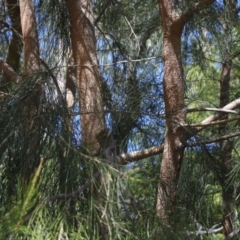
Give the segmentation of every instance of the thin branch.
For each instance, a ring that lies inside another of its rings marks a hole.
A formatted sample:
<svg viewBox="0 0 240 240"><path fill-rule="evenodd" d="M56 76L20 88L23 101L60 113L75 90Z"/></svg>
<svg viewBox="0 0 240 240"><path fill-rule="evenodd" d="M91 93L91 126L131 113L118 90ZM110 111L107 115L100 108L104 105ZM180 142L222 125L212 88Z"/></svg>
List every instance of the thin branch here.
<svg viewBox="0 0 240 240"><path fill-rule="evenodd" d="M120 164L127 164L131 162L137 161L152 156L154 156L163 152L164 146L165 145L160 145L162 146L155 146L147 149L136 151L131 153L121 154L121 155L117 157L117 162ZM211 123L218 120L222 115L218 113L217 113L210 116L201 122L200 126L194 128L194 127L191 128L191 132L189 132L189 133L186 140L190 139L193 136L205 128ZM240 98L238 98L225 106L221 109L225 110L232 110L240 106ZM227 139L231 137L236 137L232 135L226 135L228 136L223 136ZM225 139L220 139L216 141L221 141ZM210 142L210 143L215 141L214 140ZM200 144L199 142L198 145Z"/></svg>
<svg viewBox="0 0 240 240"><path fill-rule="evenodd" d="M58 93L61 98L62 102L66 102L65 101L63 97L62 93L58 84L58 82L56 78L47 64L44 60L40 58L40 61L46 69L51 77L56 87Z"/></svg>
<svg viewBox="0 0 240 240"><path fill-rule="evenodd" d="M197 112L206 111L222 112L227 113L239 114L239 113L233 110L222 109L216 108L195 108L191 109L187 109L187 113Z"/></svg>
<svg viewBox="0 0 240 240"><path fill-rule="evenodd" d="M188 144L184 145L188 147L203 145L212 143L217 142L218 142L230 139L231 138L238 136L240 136L240 132L235 132L237 133L233 133L231 134L225 135L221 137L216 138L208 140L201 141L195 142Z"/></svg>
<svg viewBox="0 0 240 240"><path fill-rule="evenodd" d="M159 59L163 57L159 56L157 57L151 57L145 58L135 59L131 59L119 61L110 63L102 64L92 64L76 65L62 65L61 68L66 67L86 67L103 66L113 66L120 63L124 63L137 62L146 61L154 59ZM51 68L53 69L49 69L49 70L53 70L56 68Z"/></svg>
<svg viewBox="0 0 240 240"><path fill-rule="evenodd" d="M132 27L130 23L126 17L124 15L124 19L129 27L131 31L131 34L133 34L135 38L136 42L138 46L137 47L140 52L140 47L139 40Z"/></svg>
<svg viewBox="0 0 240 240"><path fill-rule="evenodd" d="M15 132L13 130L0 144L0 150L4 145L5 144L6 144L8 140Z"/></svg>
<svg viewBox="0 0 240 240"><path fill-rule="evenodd" d="M102 10L99 15L94 22L95 25L99 22L102 16L103 16L107 9L111 4L113 0L109 0L105 5L103 9Z"/></svg>
<svg viewBox="0 0 240 240"><path fill-rule="evenodd" d="M217 125L230 122L237 120L238 120L240 119L240 115L239 117L232 118L223 120L215 121L209 123L201 124L202 123L198 124L192 124L186 125L183 127L191 127L189 128L194 127L199 127Z"/></svg>
<svg viewBox="0 0 240 240"><path fill-rule="evenodd" d="M46 202L48 202L59 199L66 199L64 200L70 199L75 197L79 197L80 192L81 193L88 188L92 184L94 180L98 179L101 173L100 171L97 171L93 176L92 178L87 180L83 186L82 186L78 189L70 193L66 194L57 194L47 198L45 201Z"/></svg>
<svg viewBox="0 0 240 240"><path fill-rule="evenodd" d="M222 117L222 114L217 113L215 114L214 114L210 116L201 122L202 126L198 127L194 128L196 129L192 129L190 130L195 131L195 134L199 132L207 126L207 124L211 123L212 122L217 120ZM228 104L224 107L221 109L226 110L232 110L240 106L240 98L237 99Z"/></svg>
<svg viewBox="0 0 240 240"><path fill-rule="evenodd" d="M162 119L165 118L165 114L157 114L144 112L136 111L132 111L120 110L116 109L112 110L106 109L108 110L100 111L94 111L90 112L90 111L85 112L79 111L81 112L74 112L70 114L73 116L74 116L86 114L99 113L99 114L106 113L119 113L124 114L128 113L129 114L133 114L145 116L148 116Z"/></svg>
<svg viewBox="0 0 240 240"><path fill-rule="evenodd" d="M223 227L220 227L216 229L210 229L201 231L193 232L187 232L187 235L197 235L195 236L200 235L210 234L217 233L223 230Z"/></svg>

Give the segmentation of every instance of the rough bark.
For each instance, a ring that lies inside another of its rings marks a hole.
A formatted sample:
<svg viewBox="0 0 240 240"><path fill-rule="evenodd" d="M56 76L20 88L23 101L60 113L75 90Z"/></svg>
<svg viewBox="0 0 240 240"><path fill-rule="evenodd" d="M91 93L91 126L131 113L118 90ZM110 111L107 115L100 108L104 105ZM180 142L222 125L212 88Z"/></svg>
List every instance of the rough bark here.
<svg viewBox="0 0 240 240"><path fill-rule="evenodd" d="M80 109L81 131L81 139L82 145L90 155L104 157L108 161L112 160L108 152L111 136L109 136L105 123L102 94L101 91L102 89L100 76L98 68L96 52L96 42L94 28L94 22L92 6L92 2L89 0L74 1L76 0L65 0L69 15L70 23L71 25L70 32L74 62L76 66L76 77L78 81L78 92ZM106 220L101 210L105 204L107 206L103 197L102 196L106 197L110 183L109 172L106 171L104 174L100 174L100 178L95 185L91 184L91 188L89 192L93 198L98 200L98 215L102 216L101 219L97 220L99 225L99 235L104 239L108 238L108 230L104 224ZM93 172L92 177L99 170L96 164L93 168Z"/></svg>
<svg viewBox="0 0 240 240"><path fill-rule="evenodd" d="M177 192L177 186L184 150L184 128L181 126L185 124L186 116L186 112L184 106L184 85L183 72L181 60L181 36L184 25L184 22L173 18L176 13L172 1L159 1L160 11L162 18L163 42L164 73L163 83L164 89L164 96L166 120L166 135L164 143L164 147L160 175L160 182L158 188L157 211L159 216L166 218L170 215L173 210Z"/></svg>
<svg viewBox="0 0 240 240"><path fill-rule="evenodd" d="M233 215L234 193L234 188L229 182L229 175L232 169L231 160L232 156L233 144L231 140L226 140L220 143L221 151L220 158L222 173L221 177L222 197L222 211L223 217L222 221L223 227L223 233L226 239L229 234L233 232L234 229L233 224ZM220 85L220 108L222 108L225 104L229 102L229 97L231 74L232 64L232 60L228 52L225 48L226 53L224 61L222 64L221 78ZM230 0L225 0L224 3L225 7L225 11L235 12L236 6L236 1ZM227 129L227 123L219 125L219 134L224 135ZM224 33L228 37L227 33L229 29L228 24L224 21L222 22ZM227 119L229 115L225 114L221 117L224 119Z"/></svg>
<svg viewBox="0 0 240 240"><path fill-rule="evenodd" d="M181 59L181 37L183 29L186 23L191 17L193 13L202 10L200 9L214 2L210 0L200 1L180 15L174 7L174 1L164 0L159 0L160 15L162 20L163 42L164 75L163 81L165 110L166 118L166 137L165 137L163 154L160 172L160 180L158 188L157 207L157 214L164 219L168 219L174 211L174 207L176 199L178 181L182 163L184 152L184 146L186 138L186 132L183 126L185 125L186 117L186 110L184 104L184 81L182 64Z"/></svg>
<svg viewBox="0 0 240 240"><path fill-rule="evenodd" d="M226 238L233 230L233 205L234 197L233 186L228 186L228 178L230 173L232 169L231 162L231 153L233 149L233 145L231 140L226 140L220 143L221 149L220 159L222 172L221 181L220 183L222 188L222 196L223 200L222 207L223 221L222 219L223 229L223 233ZM230 73L231 71L231 60L230 62L226 62L222 64L222 69L220 87L220 107L223 107L229 100ZM225 133L227 127L227 123L219 125L219 134L221 135ZM221 117L226 120L227 116L226 114Z"/></svg>
<svg viewBox="0 0 240 240"><path fill-rule="evenodd" d="M20 7L21 19L22 33L24 49L24 57L25 73L29 74L38 70L39 70L40 66L39 51L39 46L37 33L36 22L34 12L34 4L32 0L21 0L19 1Z"/></svg>
<svg viewBox="0 0 240 240"><path fill-rule="evenodd" d="M233 220L234 214L233 210L234 200L234 187L230 184L229 186L229 175L232 169L231 160L233 147L233 143L229 140L225 140L221 145L222 150L220 151L225 154L223 154L220 158L222 167L222 197L222 213L223 217L222 221L223 227L223 233L226 238L234 229L233 226Z"/></svg>
<svg viewBox="0 0 240 240"><path fill-rule="evenodd" d="M97 65L96 48L95 42L96 42L94 30L94 21L91 1L87 0L80 1L66 0L67 9L68 9L71 26L70 30L74 62L76 66L76 74L78 81L78 90L81 115L81 120L82 142L85 148L93 155L99 155L101 148L101 143L98 137L105 129L105 124L103 106L101 92L101 84L100 77Z"/></svg>

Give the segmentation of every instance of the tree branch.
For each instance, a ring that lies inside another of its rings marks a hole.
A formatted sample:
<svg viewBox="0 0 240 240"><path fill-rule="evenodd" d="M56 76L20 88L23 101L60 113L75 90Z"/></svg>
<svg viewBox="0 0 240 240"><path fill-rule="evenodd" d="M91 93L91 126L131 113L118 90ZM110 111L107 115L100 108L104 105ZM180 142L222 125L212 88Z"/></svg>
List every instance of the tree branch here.
<svg viewBox="0 0 240 240"><path fill-rule="evenodd" d="M216 121L210 122L212 123L203 124L199 123L201 124L195 124L185 125L185 127L191 127L189 128L194 127L201 127L205 126L204 127L221 124L231 122L237 120L239 120L240 119L240 115L239 117L232 118L223 120Z"/></svg>
<svg viewBox="0 0 240 240"><path fill-rule="evenodd" d="M164 148L162 144L161 146L156 146L146 149L138 151L133 151L135 152L121 154L121 155L117 157L117 162L118 164L122 164L124 165L134 161L141 160L148 157L154 156L158 154L162 153Z"/></svg>
<svg viewBox="0 0 240 240"><path fill-rule="evenodd" d="M130 153L122 154L121 155L117 157L117 163L125 165L131 162L137 161L152 156L154 156L163 152L164 146L162 145L160 146L155 146L147 149L136 151ZM218 119L222 117L222 115L218 113L215 113L204 120L196 127L195 128L191 128L191 132L189 132L189 133L186 140L190 139L193 136L208 126L213 122L218 120ZM221 109L223 110L232 110L240 106L240 98L238 98L230 103ZM235 134L237 133L224 136L223 135L222 139L218 138L218 139L219 140L215 139L216 141L220 141L225 140L224 138L229 139L227 138L238 136L238 132L236 136ZM208 143L214 142L214 139L213 140ZM200 144L199 142L198 145Z"/></svg>
<svg viewBox="0 0 240 240"><path fill-rule="evenodd" d="M219 142L224 140L228 140L230 138L237 137L235 136L240 136L240 132L236 132L236 133L225 135L221 137L216 138L208 140L201 141L195 142L188 144L187 144L184 146L190 147L202 145L208 144L216 142Z"/></svg>
<svg viewBox="0 0 240 240"><path fill-rule="evenodd" d="M216 229L211 229L205 230L194 232L187 232L187 235L194 235L198 236L199 235L210 234L217 233L221 231L222 231L223 227L220 227Z"/></svg>
<svg viewBox="0 0 240 240"><path fill-rule="evenodd" d="M10 80L16 84L17 84L21 81L21 77L12 69L13 68L1 59L0 60L0 68Z"/></svg>
<svg viewBox="0 0 240 240"><path fill-rule="evenodd" d="M194 108L192 109L187 109L187 113L197 112L206 111L210 111L221 112L228 113L239 114L238 112L231 110L224 109L214 108Z"/></svg>
<svg viewBox="0 0 240 240"><path fill-rule="evenodd" d="M201 122L202 126L198 127L194 128L196 129L192 129L190 130L195 131L195 134L199 132L207 126L207 124L211 123L212 122L217 120L222 117L222 114L216 113L212 115L207 118ZM222 110L232 110L240 106L240 98L237 99L228 104L224 107L223 106Z"/></svg>
<svg viewBox="0 0 240 240"><path fill-rule="evenodd" d="M101 18L104 14L107 9L111 4L113 0L109 0L105 5L103 9L102 10L99 15L94 22L95 26L101 19Z"/></svg>

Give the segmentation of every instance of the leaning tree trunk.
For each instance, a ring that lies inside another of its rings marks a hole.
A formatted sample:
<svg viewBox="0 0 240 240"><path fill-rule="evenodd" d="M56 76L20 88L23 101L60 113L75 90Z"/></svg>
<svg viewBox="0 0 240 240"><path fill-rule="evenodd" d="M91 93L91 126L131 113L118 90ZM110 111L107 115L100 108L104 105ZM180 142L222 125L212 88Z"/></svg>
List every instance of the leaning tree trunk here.
<svg viewBox="0 0 240 240"><path fill-rule="evenodd" d="M24 106L22 112L22 116L24 120L21 131L24 136L22 143L22 148L25 153L24 157L22 165L22 179L24 184L28 184L31 176L37 166L39 165L40 155L38 148L40 144L40 129L41 124L39 118L37 118L39 106L39 99L42 89L39 84L34 86L34 93L29 91L29 95L25 101ZM37 32L35 16L34 9L34 0L20 0L19 2L20 6L22 33L23 42L24 58L25 77L24 81L28 81L33 75L37 73L40 68L39 48Z"/></svg>
<svg viewBox="0 0 240 240"><path fill-rule="evenodd" d="M174 6L175 5L173 0L159 0L159 4L162 23L163 37L163 48L164 70L163 86L164 88L164 97L166 120L166 136L164 142L164 147L160 173L160 181L158 186L157 207L157 214L162 218L167 220L174 211L177 192L177 188L184 152L184 147L186 135L186 131L184 127L186 119L186 110L184 104L184 81L181 57L181 37L184 26L190 20L194 13L198 13L203 8L213 3L215 0L204 0L192 4L191 8L189 8L180 15L179 12Z"/></svg>
<svg viewBox="0 0 240 240"><path fill-rule="evenodd" d="M76 67L76 76L78 79L78 88L79 100L81 115L81 123L82 143L87 150L93 155L99 155L101 148L101 142L98 137L106 130L105 124L103 106L101 91L101 82L97 64L96 47L96 42L94 28L94 21L92 8L92 4L90 0L74 1L76 0L66 0L67 9L68 9L71 26L70 32L71 36L72 48L74 60Z"/></svg>
<svg viewBox="0 0 240 240"><path fill-rule="evenodd" d="M231 160L232 156L233 144L231 140L225 140L220 143L221 150L220 151L220 159L222 172L220 182L222 189L222 208L223 220L222 218L223 230L224 236L227 237L233 230L233 211L234 193L234 189L231 183L229 186L229 175L232 169ZM221 82L220 87L220 108L224 107L229 101L230 74L231 70L231 60L222 64ZM227 128L227 123L219 125L219 134L223 136ZM226 120L227 116L226 114L221 117Z"/></svg>
<svg viewBox="0 0 240 240"><path fill-rule="evenodd" d="M96 50L96 42L94 28L94 22L92 4L91 0L83 0L79 1L73 0L65 0L69 15L70 23L71 25L70 32L74 62L76 66L76 74L80 109L81 113L81 129L82 145L90 155L105 157L108 162L112 159L108 159L105 151L109 146L111 137L109 138L105 123L102 95L101 89L102 89L100 76L98 68ZM100 178L95 185L91 187L91 193L98 202L98 215L103 216L101 209L105 206L104 198L102 198L102 194L104 194L108 191L110 179L108 179L108 172L102 174ZM99 233L102 237L102 239L108 239L107 228L104 222L106 222L104 217L97 220L99 223ZM96 164L93 168L94 173L91 176L99 176L99 170Z"/></svg>
<svg viewBox="0 0 240 240"><path fill-rule="evenodd" d="M37 32L35 16L34 11L34 4L32 0L20 0L19 2L20 6L21 20L22 31L24 50L24 61L25 73L30 74L34 72L39 70L40 66L39 52L39 48Z"/></svg>
<svg viewBox="0 0 240 240"><path fill-rule="evenodd" d="M184 128L181 126L185 123L186 117L186 113L184 105L184 86L183 71L181 59L181 35L185 23L186 22L174 19L175 8L174 10L172 1L164 0L166 1L159 1L162 20L163 38L163 46L164 70L163 87L164 85L164 96L166 120L166 137L164 143L164 148L160 173L160 182L158 188L157 211L159 216L166 218L170 215L173 210L176 197L178 180L184 152Z"/></svg>
<svg viewBox="0 0 240 240"><path fill-rule="evenodd" d="M233 220L234 190L234 186L231 184L229 184L229 178L232 167L231 161L232 157L232 151L234 146L232 140L225 140L220 143L221 150L220 151L220 159L222 172L220 182L222 189L222 213L223 217L222 219L223 229L223 233L225 238L234 231ZM229 102L230 96L229 94L231 77L232 63L232 57L230 53L228 53L228 46L225 46L224 51L225 55L222 66L220 85L220 108L222 108ZM224 2L226 15L230 16L229 13L235 13L235 17L237 17L237 6L235 0L225 0ZM222 37L226 40L229 37L228 32L229 34L229 29L228 25L227 20L222 20L223 34L226 36ZM219 125L219 134L224 135L227 130L228 124L227 123ZM228 118L228 114L223 114L222 119Z"/></svg>

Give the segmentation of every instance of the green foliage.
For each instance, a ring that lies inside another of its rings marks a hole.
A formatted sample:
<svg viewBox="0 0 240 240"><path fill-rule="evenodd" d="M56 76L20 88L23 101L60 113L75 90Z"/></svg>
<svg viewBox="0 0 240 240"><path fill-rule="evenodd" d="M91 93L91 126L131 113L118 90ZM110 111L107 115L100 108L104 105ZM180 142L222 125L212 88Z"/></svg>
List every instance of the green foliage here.
<svg viewBox="0 0 240 240"><path fill-rule="evenodd" d="M0 235L2 238L6 238L10 235L9 239L14 239L20 233L25 235L27 229L24 223L26 222L26 218L29 218L34 210L37 204L38 200L38 194L40 182L40 176L43 163L44 159L42 157L39 165L27 186L23 183L18 187L18 191L19 199L18 201L12 203L12 205L7 213L5 213L4 208L2 213L3 217L1 221Z"/></svg>
<svg viewBox="0 0 240 240"><path fill-rule="evenodd" d="M239 210L240 187L239 140L232 140L231 158L229 162L234 167L227 172L223 165L221 156L227 152L222 142L206 144L199 143L197 147L186 147L182 168L178 185L178 197L172 225L166 225L156 214L157 189L161 162L161 155L150 157L123 167L105 161L103 156L92 156L81 144L81 110L77 103L71 110L66 106L64 87L67 62L70 54L70 40L69 21L64 0L38 1L35 4L41 55L42 61L40 72L26 76L21 73L22 81L17 85L8 86L9 91L4 98L0 97L0 201L1 207L0 234L3 239L37 240L44 239L90 239L117 239L167 239L224 239L223 234L218 232L206 234L212 229L217 229L222 223L222 191L229 188L234 190L234 223L237 228L240 223L238 214ZM122 153L143 149L163 144L165 135L165 123L162 79L163 73L161 17L156 1L105 1L93 1L96 24L97 52L101 77L106 123L113 136L116 146L113 158ZM239 17L231 14L217 1L213 6L194 16L192 20L186 25L182 39L182 59L185 78L185 103L187 109L200 108L219 108L219 103L222 63L232 60L231 78L229 92L230 101L239 98L240 61L239 56ZM218 137L238 131L239 120L227 124L225 130L220 133L218 125L208 127L187 141L186 145ZM8 53L8 44L11 38L11 29L4 28L0 20L0 57L5 59ZM187 122L191 124L199 123L214 112L197 111L187 114ZM179 14L198 1L173 1ZM0 1L1 17L8 22L9 18L4 1ZM23 72L23 59L21 59L19 72ZM3 76L0 74L0 88L3 87ZM33 169L37 169L33 175L28 175ZM228 27L223 31L224 21ZM81 95L79 90L76 101ZM45 163L39 162L43 157ZM225 183L220 182L224 177Z"/></svg>

